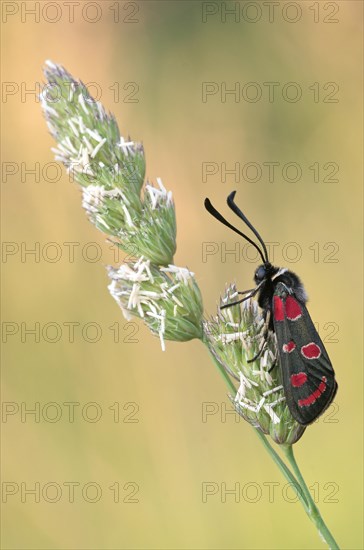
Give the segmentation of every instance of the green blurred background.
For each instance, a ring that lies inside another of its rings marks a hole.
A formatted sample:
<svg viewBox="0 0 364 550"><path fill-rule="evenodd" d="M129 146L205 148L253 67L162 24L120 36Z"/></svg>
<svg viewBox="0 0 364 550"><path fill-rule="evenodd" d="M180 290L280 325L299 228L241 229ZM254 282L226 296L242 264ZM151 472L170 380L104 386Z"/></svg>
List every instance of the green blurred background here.
<svg viewBox="0 0 364 550"><path fill-rule="evenodd" d="M53 145L34 94L25 94L43 80L41 69L46 58L62 64L77 78L98 84L103 104L116 115L122 134L144 142L148 178L159 176L174 195L177 210L178 248L175 262L194 271L203 294L206 312L212 314L226 282L236 281L240 289L249 288L256 263L221 256L222 247L234 248L239 239L206 214L202 203L206 194L225 212L225 196L235 187L239 203L267 241L279 243L273 260L300 273L310 297L310 313L318 324L336 370L340 388L334 406L312 427L295 447L298 461L322 513L342 548L362 549L362 374L361 273L362 85L361 74L362 2L279 3L270 23L266 3L219 3L149 1L145 2L84 2L76 8L71 22L68 3L40 2L39 20L23 11L34 2L3 2L2 80L6 83L2 103L3 144L2 233L8 255L3 256L2 320L17 333L3 337L3 367L2 476L3 481L2 548L66 549L167 548L203 549L324 548L316 532L249 426L231 415L225 387L200 342L168 343L166 353L142 325L127 325L107 290L106 264L113 263L113 255L103 236L88 222L81 206L80 193L62 169L55 170L50 149ZM220 93L223 81L227 88L255 81L262 88L262 98L254 103L228 95L223 103ZM260 182L246 181L242 175L221 177L221 162L230 170L238 162L241 168L252 161L264 168ZM302 99L292 103L281 97L285 83L297 82L302 90ZM303 177L293 184L281 172L287 162L299 163ZM218 92L202 100L202 82L215 82ZM286 259L295 250L283 246L293 241L303 254L295 264ZM264 162L280 162L273 182L269 182ZM202 502L202 483L209 482L218 492ZM40 341L22 331L21 322L28 329L40 322ZM202 260L205 242L217 243L217 253ZM202 163L212 163L219 172L203 179ZM265 82L277 82L274 101L270 103ZM82 339L82 327L89 340L97 337L91 322L103 332L95 344ZM227 494L223 503L223 487L240 489L240 498ZM40 501L25 491L40 483ZM39 245L40 258L20 253ZM48 261L55 252L48 243L58 243L59 261ZM103 257L91 262L95 247L91 243L98 243ZM73 263L69 258L69 242L78 243ZM78 323L71 343L66 323ZM72 423L67 403L77 403ZM25 173L39 163L40 176ZM39 418L23 412L39 406ZM320 167L319 181L314 181L314 162ZM207 406L215 413L203 419L202 410ZM73 503L69 496L70 482L75 482ZM226 9L240 10L238 15L224 15ZM54 326L63 330L57 343ZM329 178L336 164L340 172ZM324 87L330 81L340 88ZM119 343L113 334L119 326Z"/></svg>

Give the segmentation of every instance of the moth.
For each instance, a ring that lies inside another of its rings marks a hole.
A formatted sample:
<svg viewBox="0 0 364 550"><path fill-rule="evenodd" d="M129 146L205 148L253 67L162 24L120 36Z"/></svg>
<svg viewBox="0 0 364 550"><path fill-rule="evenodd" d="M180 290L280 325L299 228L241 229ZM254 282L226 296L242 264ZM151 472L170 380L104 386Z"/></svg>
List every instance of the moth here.
<svg viewBox="0 0 364 550"><path fill-rule="evenodd" d="M307 296L305 289L299 277L290 270L273 266L269 260L266 246L260 235L234 201L236 190L227 197L227 203L230 209L248 226L260 243L260 246L249 237L231 224L215 209L208 198L205 199L205 207L212 216L245 239L258 251L263 263L256 268L254 276L255 287L238 293L245 296L239 300L226 304L220 308L231 307L257 295L258 304L263 311L265 326L262 344L257 355L249 361L253 361L263 353L269 329L273 331L276 336L284 392L289 410L296 421L303 426L313 423L329 406L333 400L338 388L333 367L323 343L313 323L306 306Z"/></svg>

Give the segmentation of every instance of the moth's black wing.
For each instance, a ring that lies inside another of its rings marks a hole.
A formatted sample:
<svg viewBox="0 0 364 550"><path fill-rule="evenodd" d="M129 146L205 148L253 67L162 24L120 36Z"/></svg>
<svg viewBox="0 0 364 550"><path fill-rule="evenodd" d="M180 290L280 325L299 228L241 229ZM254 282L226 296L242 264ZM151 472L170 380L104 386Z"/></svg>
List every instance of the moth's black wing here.
<svg viewBox="0 0 364 550"><path fill-rule="evenodd" d="M272 307L274 328L276 334L281 367L284 390L288 406L293 417L302 425L307 425L315 421L327 408L331 403L336 393L338 387L335 378L335 374L327 353L305 305L296 298L283 283L278 282L274 290Z"/></svg>

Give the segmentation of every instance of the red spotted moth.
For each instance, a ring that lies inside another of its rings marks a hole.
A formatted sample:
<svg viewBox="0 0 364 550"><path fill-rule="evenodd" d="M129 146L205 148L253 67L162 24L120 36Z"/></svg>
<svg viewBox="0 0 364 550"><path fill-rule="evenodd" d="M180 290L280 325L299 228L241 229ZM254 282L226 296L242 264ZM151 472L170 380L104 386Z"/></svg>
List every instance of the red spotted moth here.
<svg viewBox="0 0 364 550"><path fill-rule="evenodd" d="M247 225L257 238L262 248L251 239L228 222L214 207L208 198L205 199L205 207L212 216L241 236L256 248L263 262L254 273L255 288L237 293L245 296L240 300L225 304L222 308L236 305L258 294L258 303L264 312L265 326L262 343L258 354L249 361L257 359L263 353L269 329L276 334L284 392L289 410L297 422L305 426L315 421L327 408L334 398L338 387L333 368L325 348L306 308L307 297L303 284L297 275L287 269L273 266L269 261L266 245L257 231L234 202L235 190L227 197L227 203L231 210Z"/></svg>

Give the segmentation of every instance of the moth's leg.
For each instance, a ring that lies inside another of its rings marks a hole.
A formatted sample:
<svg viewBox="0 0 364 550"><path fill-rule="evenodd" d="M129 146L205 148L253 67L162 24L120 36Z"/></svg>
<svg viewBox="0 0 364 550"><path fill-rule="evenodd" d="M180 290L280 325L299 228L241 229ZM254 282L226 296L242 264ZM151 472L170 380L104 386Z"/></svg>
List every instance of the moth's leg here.
<svg viewBox="0 0 364 550"><path fill-rule="evenodd" d="M268 370L269 374L277 365L277 357L275 357L274 361L270 368Z"/></svg>
<svg viewBox="0 0 364 550"><path fill-rule="evenodd" d="M250 289L245 291L239 291L238 294L247 294L245 297L237 301L226 304L222 306L220 306L220 310L223 309L239 304L248 299L254 296L258 292L259 288L260 287L255 287L254 289Z"/></svg>
<svg viewBox="0 0 364 550"><path fill-rule="evenodd" d="M278 348L274 357L274 358L273 362L271 366L268 370L269 374L278 364L278 360L279 356Z"/></svg>
<svg viewBox="0 0 364 550"><path fill-rule="evenodd" d="M254 292L256 289L256 287L252 288L254 289L250 289L242 291L238 291L238 294L243 294L241 295L246 294L252 292Z"/></svg>
<svg viewBox="0 0 364 550"><path fill-rule="evenodd" d="M263 330L264 331L262 337L262 343L258 352L252 359L248 360L248 363L254 362L255 360L261 356L263 352L267 342L267 340L269 329L269 325L271 316L271 312L268 308L266 311Z"/></svg>
<svg viewBox="0 0 364 550"><path fill-rule="evenodd" d="M261 356L264 350L265 344L265 342L264 341L260 348L257 354L251 359L247 361L247 363L251 363L253 362Z"/></svg>

